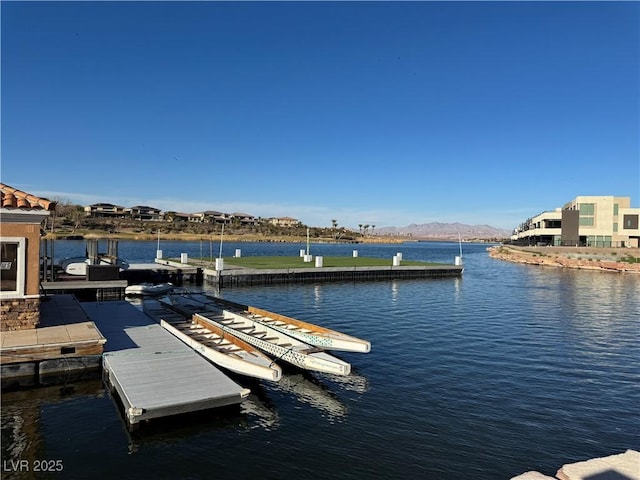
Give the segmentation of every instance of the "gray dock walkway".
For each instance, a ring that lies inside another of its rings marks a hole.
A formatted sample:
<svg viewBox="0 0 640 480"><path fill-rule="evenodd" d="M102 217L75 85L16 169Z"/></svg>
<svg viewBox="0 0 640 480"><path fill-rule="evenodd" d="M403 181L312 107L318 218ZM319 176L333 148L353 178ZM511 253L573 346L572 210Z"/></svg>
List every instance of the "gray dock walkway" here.
<svg viewBox="0 0 640 480"><path fill-rule="evenodd" d="M103 357L103 368L105 379L111 389L116 391L124 406L126 419L130 428L143 421L161 417L240 403L250 392L236 384L219 370L135 307L124 301L100 303L81 303L82 307L106 339Z"/></svg>

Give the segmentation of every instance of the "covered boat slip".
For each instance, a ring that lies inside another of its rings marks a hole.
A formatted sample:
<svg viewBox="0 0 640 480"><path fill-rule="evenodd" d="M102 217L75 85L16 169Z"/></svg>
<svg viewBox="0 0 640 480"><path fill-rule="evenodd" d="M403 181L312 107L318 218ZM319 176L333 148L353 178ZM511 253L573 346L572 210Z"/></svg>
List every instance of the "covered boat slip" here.
<svg viewBox="0 0 640 480"><path fill-rule="evenodd" d="M109 387L117 392L124 406L125 417L130 427L143 421L166 416L240 403L249 394L248 390L239 386L214 366L135 307L124 301L101 303L81 303L82 307L106 339L103 357L103 368L105 379Z"/></svg>

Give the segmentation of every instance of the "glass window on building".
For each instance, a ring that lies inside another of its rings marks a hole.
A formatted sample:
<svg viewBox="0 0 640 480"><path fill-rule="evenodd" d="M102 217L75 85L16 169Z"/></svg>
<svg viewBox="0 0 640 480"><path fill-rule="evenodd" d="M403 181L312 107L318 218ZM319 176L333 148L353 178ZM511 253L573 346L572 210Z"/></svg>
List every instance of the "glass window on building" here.
<svg viewBox="0 0 640 480"><path fill-rule="evenodd" d="M585 204L580 204L579 208L580 212L579 217L579 226L595 226L595 204L591 203L583 203Z"/></svg>
<svg viewBox="0 0 640 480"><path fill-rule="evenodd" d="M614 207L613 214L614 216L618 216L619 204L615 203L614 202Z"/></svg>
<svg viewBox="0 0 640 480"><path fill-rule="evenodd" d="M619 223L615 222L613 224L613 231L614 233L618 232L618 224Z"/></svg>
<svg viewBox="0 0 640 480"><path fill-rule="evenodd" d="M26 247L26 239L22 237L2 237L0 240L0 298L18 298L23 296L25 291Z"/></svg>
<svg viewBox="0 0 640 480"><path fill-rule="evenodd" d="M637 215L632 214L628 214L623 216L623 224L625 229L638 229L639 221L639 216Z"/></svg>
<svg viewBox="0 0 640 480"><path fill-rule="evenodd" d="M5 292L16 292L18 289L18 253L19 247L18 243L8 242L0 242L0 291Z"/></svg>
<svg viewBox="0 0 640 480"><path fill-rule="evenodd" d="M584 204L580 204L580 215L591 216L593 216L595 211L595 205L592 203L582 203Z"/></svg>
<svg viewBox="0 0 640 480"><path fill-rule="evenodd" d="M595 237L595 247L611 247L611 236L608 236L600 235Z"/></svg>

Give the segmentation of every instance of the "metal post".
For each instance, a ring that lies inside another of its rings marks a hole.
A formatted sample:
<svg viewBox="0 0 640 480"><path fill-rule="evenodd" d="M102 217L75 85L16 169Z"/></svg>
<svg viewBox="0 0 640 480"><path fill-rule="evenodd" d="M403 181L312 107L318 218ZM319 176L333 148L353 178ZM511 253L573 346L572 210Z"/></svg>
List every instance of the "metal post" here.
<svg viewBox="0 0 640 480"><path fill-rule="evenodd" d="M222 258L222 250L223 242L224 228L224 224L223 222L222 226L220 242L219 257L217 258Z"/></svg>

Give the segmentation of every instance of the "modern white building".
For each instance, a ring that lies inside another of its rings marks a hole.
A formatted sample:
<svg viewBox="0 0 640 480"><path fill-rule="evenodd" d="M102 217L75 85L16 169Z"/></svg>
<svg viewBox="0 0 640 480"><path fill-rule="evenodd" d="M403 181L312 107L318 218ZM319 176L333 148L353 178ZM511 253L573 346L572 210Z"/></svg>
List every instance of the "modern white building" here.
<svg viewBox="0 0 640 480"><path fill-rule="evenodd" d="M579 196L563 206L552 211L546 211L526 220L513 232L512 239L514 243L533 245L574 246L613 247L640 247L640 230L639 226L640 208L631 208L631 197L599 196Z"/></svg>

